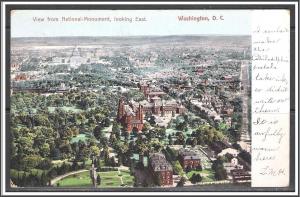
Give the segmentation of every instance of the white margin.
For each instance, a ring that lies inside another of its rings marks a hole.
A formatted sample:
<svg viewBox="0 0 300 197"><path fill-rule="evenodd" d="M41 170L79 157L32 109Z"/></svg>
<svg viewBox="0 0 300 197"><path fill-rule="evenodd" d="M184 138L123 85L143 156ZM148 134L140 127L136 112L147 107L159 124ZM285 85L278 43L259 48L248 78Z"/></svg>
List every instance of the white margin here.
<svg viewBox="0 0 300 197"><path fill-rule="evenodd" d="M6 5L10 5L25 4L29 5L46 4L55 4L59 5L63 4L82 5L92 5L90 4L99 5L131 5L135 4L140 5L163 5L161 4L171 5L175 4L180 5L207 5L212 4L216 5L220 4L227 5L240 5L247 4L252 5L263 4L270 5L274 4L281 5L295 5L295 192L154 192L153 195L172 195L176 196L181 195L203 195L210 196L215 195L234 196L247 195L252 196L263 195L271 195L276 196L281 195L285 195L289 196L294 195L298 195L298 172L299 168L298 161L298 153L299 149L298 142L298 96L298 60L298 32L298 2L223 2L154 2L121 2L123 1L115 2L45 2L32 2L28 1L16 2L8 2L2 1L1 4L2 21L1 32L1 53L2 57L1 62L1 90L3 91L1 94L1 175L1 195L11 196L14 195L35 196L46 195L56 196L57 195L70 196L87 195L94 196L109 195L107 196L116 195L132 196L145 195L149 195L150 192L64 192L66 193L58 192L9 192L5 191L5 142L5 106L5 86L6 88L5 80L6 76L5 75L5 53L6 49L5 46L6 42L5 27L5 21Z"/></svg>
<svg viewBox="0 0 300 197"><path fill-rule="evenodd" d="M6 67L5 60L5 53L6 49L5 46L6 42L5 37L6 39L5 30L5 3L1 2L1 29L1 39L1 66L1 176L1 184L2 182L1 189L1 194L6 194L2 191L5 190L5 178L6 180L5 173L5 168L6 170L5 161L6 156L5 151L5 140L6 138L5 133L6 129L5 124L5 111L6 106L5 105L6 102L5 97L6 99L5 89L6 85L5 80L5 65Z"/></svg>
<svg viewBox="0 0 300 197"><path fill-rule="evenodd" d="M299 144L298 138L299 140L299 132L298 134L299 128L299 110L298 112L299 106L299 97L298 99L299 93L299 74L298 76L299 70L299 39L298 41L299 35L299 31L298 33L299 27L299 15L298 10L299 12L298 4L295 4L295 180L295 191L298 195L299 189L299 185L298 181L299 177L299 162L298 164L299 158L299 146L298 142Z"/></svg>

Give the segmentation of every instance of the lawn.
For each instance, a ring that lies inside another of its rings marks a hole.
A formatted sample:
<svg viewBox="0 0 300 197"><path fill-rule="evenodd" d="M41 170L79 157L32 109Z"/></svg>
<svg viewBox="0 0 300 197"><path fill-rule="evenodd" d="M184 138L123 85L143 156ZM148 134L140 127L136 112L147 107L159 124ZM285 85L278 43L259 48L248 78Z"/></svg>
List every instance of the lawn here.
<svg viewBox="0 0 300 197"><path fill-rule="evenodd" d="M56 187L59 183L59 187L91 187L92 185L91 179L90 178L88 170L87 172L84 172L73 175L71 175L61 180L56 183Z"/></svg>
<svg viewBox="0 0 300 197"><path fill-rule="evenodd" d="M196 174L200 174L202 178L202 182L208 182L215 181L214 175L214 171L210 169L205 169L201 171L193 170L187 173L187 177L190 179L194 173Z"/></svg>
<svg viewBox="0 0 300 197"><path fill-rule="evenodd" d="M129 175L124 175L126 176L122 176L123 180L123 182L124 184L129 186L133 185L134 181L134 177Z"/></svg>
<svg viewBox="0 0 300 197"><path fill-rule="evenodd" d="M123 183L126 185L131 186L133 185L133 176L131 176L129 172L122 171L120 175L119 175L118 171L110 171L106 172L98 172L99 175L100 173L101 180L101 184L97 187L101 188L118 187L122 187L121 177L123 179ZM90 180L89 172L83 172L75 175L71 175L59 181L58 182L60 187L91 187L92 185L91 178Z"/></svg>
<svg viewBox="0 0 300 197"><path fill-rule="evenodd" d="M189 133L189 135L192 134L193 130L194 131L196 130L192 128L188 128L188 130L186 131L177 130L176 128L169 128L167 129L166 130L166 135L167 137L170 133L172 136L173 132L175 135L177 131L178 133L179 131L183 132L183 133L185 136L186 138Z"/></svg>
<svg viewBox="0 0 300 197"><path fill-rule="evenodd" d="M100 176L103 177L109 176L110 177L114 176L118 176L118 171L108 171L106 172L99 172Z"/></svg>
<svg viewBox="0 0 300 197"><path fill-rule="evenodd" d="M120 170L120 171L122 175L126 175L130 174L130 171L128 170Z"/></svg>
<svg viewBox="0 0 300 197"><path fill-rule="evenodd" d="M80 134L72 138L70 142L71 144L77 142L78 143L81 139L82 142L86 142L86 140L90 138L87 134Z"/></svg>
<svg viewBox="0 0 300 197"><path fill-rule="evenodd" d="M98 186L99 188L106 187L121 187L121 182L120 177L116 176L110 177L112 176L101 176L101 182L100 186Z"/></svg>
<svg viewBox="0 0 300 197"><path fill-rule="evenodd" d="M88 139L92 139L95 140L96 143L99 143L99 141L92 135L88 133L83 133L79 134L73 137L72 138L70 141L71 144L76 142L78 143L80 141L84 142L85 143L86 143Z"/></svg>
<svg viewBox="0 0 300 197"><path fill-rule="evenodd" d="M178 130L172 128L168 128L167 130L166 128L166 135L167 137L170 133L172 135L174 133L178 132Z"/></svg>
<svg viewBox="0 0 300 197"><path fill-rule="evenodd" d="M121 171L120 175L118 171L110 171L108 172L101 172L99 173L101 177L101 183L100 188L103 187L121 187L122 184L121 179L122 177L123 183L123 184L128 186L132 186L134 181L133 182L134 177L130 175L130 172L128 171Z"/></svg>
<svg viewBox="0 0 300 197"><path fill-rule="evenodd" d="M65 107L48 107L48 111L51 113L55 111L56 108L58 108L64 111L67 111L77 113L83 112L84 111L75 107L69 107L63 106Z"/></svg>

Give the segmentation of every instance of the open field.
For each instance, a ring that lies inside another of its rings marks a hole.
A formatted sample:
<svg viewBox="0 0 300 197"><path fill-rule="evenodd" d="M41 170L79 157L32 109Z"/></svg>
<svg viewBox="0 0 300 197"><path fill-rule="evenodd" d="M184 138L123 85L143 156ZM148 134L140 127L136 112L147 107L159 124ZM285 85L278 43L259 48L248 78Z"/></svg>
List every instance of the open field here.
<svg viewBox="0 0 300 197"><path fill-rule="evenodd" d="M56 108L57 109L60 109L66 111L72 112L75 113L79 113L84 111L75 107L69 107L65 106L63 107L48 107L49 112L54 112Z"/></svg>
<svg viewBox="0 0 300 197"><path fill-rule="evenodd" d="M89 172L83 172L81 173L69 176L57 182L56 186L63 187L85 187L92 186L92 184L91 180L89 176Z"/></svg>
<svg viewBox="0 0 300 197"><path fill-rule="evenodd" d="M98 172L101 178L101 184L97 187L101 188L120 187L127 185L128 186L132 186L133 184L133 177L128 173L130 172L121 171L120 173L117 171L109 171L107 172ZM92 183L90 177L89 172L84 172L73 175L71 175L59 181L58 182L58 186L61 187L92 187Z"/></svg>

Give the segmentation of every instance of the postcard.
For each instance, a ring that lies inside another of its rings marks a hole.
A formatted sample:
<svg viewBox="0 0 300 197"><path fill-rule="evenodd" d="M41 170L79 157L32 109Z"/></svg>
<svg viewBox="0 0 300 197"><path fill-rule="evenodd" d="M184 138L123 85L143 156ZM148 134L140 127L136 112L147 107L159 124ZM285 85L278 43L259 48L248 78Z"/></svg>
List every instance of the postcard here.
<svg viewBox="0 0 300 197"><path fill-rule="evenodd" d="M237 195L250 192L294 194L298 191L298 156L298 123L295 117L295 100L298 89L295 82L298 78L295 40L298 30L295 26L295 3L283 3L279 5L239 4L239 8L229 2L227 6L223 4L187 3L170 4L125 2L108 4L96 2L91 4L74 2L66 3L6 3L2 5L5 28L3 32L3 54L1 83L5 92L2 100L4 125L1 129L3 150L2 154L3 186L7 195L40 192L50 194L77 195L84 191L88 195L101 195L105 192L116 192L120 194L137 194L145 192L152 195L168 193L201 194L212 192L217 195L235 191Z"/></svg>

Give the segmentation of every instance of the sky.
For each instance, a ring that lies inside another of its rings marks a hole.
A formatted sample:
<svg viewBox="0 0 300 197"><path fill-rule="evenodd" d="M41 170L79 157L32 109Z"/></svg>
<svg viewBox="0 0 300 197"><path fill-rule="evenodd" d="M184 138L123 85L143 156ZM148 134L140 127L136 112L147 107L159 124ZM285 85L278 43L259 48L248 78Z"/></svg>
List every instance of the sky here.
<svg viewBox="0 0 300 197"><path fill-rule="evenodd" d="M11 13L11 37L47 37L70 36L123 36L162 35L204 35L250 35L251 27L251 10L13 10ZM101 18L109 17L112 22L98 21L82 21L78 22L62 21L62 17L69 18L67 17L77 18L84 17L94 18L103 17ZM196 20L182 21L177 20L179 16L192 17L207 17L209 21L205 20L195 21ZM132 18L132 22L124 21L116 21L113 19L122 17ZM59 18L57 22L48 21L48 17ZM135 17L146 18L146 21L135 21ZM44 18L43 22L34 21L35 18ZM218 20L212 20L214 15ZM221 15L224 20L221 20Z"/></svg>

